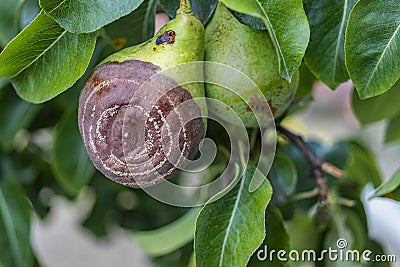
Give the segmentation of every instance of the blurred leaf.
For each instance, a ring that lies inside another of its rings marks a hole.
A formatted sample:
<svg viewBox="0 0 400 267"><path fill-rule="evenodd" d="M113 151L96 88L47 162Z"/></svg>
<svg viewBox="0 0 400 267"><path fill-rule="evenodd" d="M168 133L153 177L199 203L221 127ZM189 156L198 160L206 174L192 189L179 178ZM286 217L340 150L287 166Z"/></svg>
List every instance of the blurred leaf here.
<svg viewBox="0 0 400 267"><path fill-rule="evenodd" d="M46 101L52 98L72 86L76 81L85 71L88 65L95 46L96 38L96 33L75 35L67 32L58 26L57 23L42 12L37 16L35 20L16 37L5 49L0 55L0 76L13 77L12 82L19 96L30 102L39 103Z"/></svg>
<svg viewBox="0 0 400 267"><path fill-rule="evenodd" d="M40 0L39 2L44 11L53 18L65 29L73 33L84 33L93 32L110 23L130 13L139 7L143 0L117 0L113 1L103 0L92 1L84 0L67 1L63 0Z"/></svg>
<svg viewBox="0 0 400 267"><path fill-rule="evenodd" d="M248 1L236 0L221 0L227 7L235 11L263 19L276 49L280 67L280 72L282 77L290 82L300 65L308 44L310 32L306 15L304 11L302 1L300 0L252 0Z"/></svg>
<svg viewBox="0 0 400 267"><path fill-rule="evenodd" d="M318 80L312 73L307 66L303 63L299 68L300 74L299 86L297 90L296 95L297 98L302 97L309 96L312 91L314 83Z"/></svg>
<svg viewBox="0 0 400 267"><path fill-rule="evenodd" d="M358 216L350 209L343 211L339 206L334 206L332 213L334 214L333 218L333 222L330 227L325 236L323 247L324 250L329 248L340 251L346 252L346 250L352 250L363 251L366 247L368 235L367 232ZM340 258L336 261L329 260L328 258L325 258L325 266L339 266L337 267L346 266L364 266L360 263L357 263L357 261L352 261L340 260Z"/></svg>
<svg viewBox="0 0 400 267"><path fill-rule="evenodd" d="M389 143L391 142L398 141L400 138L400 114L397 115L397 116L389 120L386 130L385 135L385 143Z"/></svg>
<svg viewBox="0 0 400 267"><path fill-rule="evenodd" d="M32 266L33 258L30 246L30 206L25 198L24 193L19 186L10 180L0 181L0 212L2 224L5 230L5 234L0 235L0 244L5 245L4 238L7 238L9 246L3 247L0 248L0 257L2 257L4 252L12 255L14 264L11 263L7 266Z"/></svg>
<svg viewBox="0 0 400 267"><path fill-rule="evenodd" d="M1 18L0 23L0 46L4 46L17 34L18 30L18 25L15 25L17 9L24 3L24 0L2 0L1 2L0 15Z"/></svg>
<svg viewBox="0 0 400 267"><path fill-rule="evenodd" d="M282 153L278 153L275 157L271 170L268 175L270 181L273 188L274 193L272 199L274 202L279 204L285 202L287 197L291 195L295 191L297 184L298 179L296 167L292 160L288 157Z"/></svg>
<svg viewBox="0 0 400 267"><path fill-rule="evenodd" d="M272 196L272 189L268 179L255 191L251 193L248 190L253 173L258 169L252 168L247 168L243 176L237 185L229 192L221 198L215 201L205 205L201 211L196 223L195 242L196 263L198 267L209 266L229 266L236 267L245 266L253 252L258 248L265 236L265 210Z"/></svg>
<svg viewBox="0 0 400 267"><path fill-rule="evenodd" d="M0 116L0 147L6 151L10 151L14 145L14 139L18 131L27 127L31 124L34 118L39 111L41 107L37 105L33 105L24 101L17 97L14 91L9 87L8 87L0 92L0 105L1 109Z"/></svg>
<svg viewBox="0 0 400 267"><path fill-rule="evenodd" d="M369 239L367 249L371 251L372 251L372 253L370 257L372 260L377 255L387 255L387 253L380 244L375 241ZM365 263L365 267L390 267L391 265L392 264L388 261L384 262L371 261Z"/></svg>
<svg viewBox="0 0 400 267"><path fill-rule="evenodd" d="M216 7L218 0L200 0L202 1L194 0L190 0L190 2L194 15L205 25L211 17ZM178 11L179 5L179 1L173 0L159 0L160 4L162 8L171 18L175 18L176 14L177 9Z"/></svg>
<svg viewBox="0 0 400 267"><path fill-rule="evenodd" d="M310 8L311 8L312 5L314 0L302 0L303 4L303 7L306 13L308 13Z"/></svg>
<svg viewBox="0 0 400 267"><path fill-rule="evenodd" d="M237 12L233 10L230 10L230 11L238 21L239 21L243 24L247 25L254 29L263 30L267 30L267 28L263 20L257 17L255 17L241 13Z"/></svg>
<svg viewBox="0 0 400 267"><path fill-rule="evenodd" d="M290 238L291 249L294 250L300 251L313 249L317 249L319 245L319 240L321 233L317 231L314 220L305 212L301 211L297 211L294 217L290 220L286 222L286 227L288 234Z"/></svg>
<svg viewBox="0 0 400 267"><path fill-rule="evenodd" d="M187 267L196 267L196 260L194 252L193 252L191 257L190 258L189 262L188 263Z"/></svg>
<svg viewBox="0 0 400 267"><path fill-rule="evenodd" d="M24 5L21 11L20 25L20 29L24 28L39 14L41 9L40 10L39 4L37 0L25 0L24 3Z"/></svg>
<svg viewBox="0 0 400 267"><path fill-rule="evenodd" d="M371 197L383 197L390 198L395 200L400 201L400 168L399 168L388 181L383 184L376 189Z"/></svg>
<svg viewBox="0 0 400 267"><path fill-rule="evenodd" d="M354 142L349 141L345 142L340 142L334 145L330 151L325 155L325 159L329 162L331 162L340 168L345 171L345 177L338 182L346 182L350 181L355 182L359 185L359 190L361 190L367 183L372 182L376 186L381 185L381 175L378 166L374 157L366 148Z"/></svg>
<svg viewBox="0 0 400 267"><path fill-rule="evenodd" d="M342 0L338 1L324 0L314 1L307 15L310 25L311 34L310 41L305 57L306 64L316 77L332 89L336 88L342 83L349 79L345 63L344 46L345 32L349 15L357 0Z"/></svg>
<svg viewBox="0 0 400 267"><path fill-rule="evenodd" d="M354 7L350 15L346 32L345 48L347 69L361 99L364 99L382 94L390 89L400 77L400 45L400 6L398 0L378 0L374 1L366 0L360 0Z"/></svg>
<svg viewBox="0 0 400 267"><path fill-rule="evenodd" d="M390 90L383 94L369 99L364 100L360 100L359 96L355 91L353 92L352 105L353 110L356 116L361 123L364 124L377 121L388 118L392 118L399 114L400 114L400 105L392 99L400 99L400 79Z"/></svg>
<svg viewBox="0 0 400 267"><path fill-rule="evenodd" d="M155 27L155 11L157 0L145 0L135 11L128 15L123 17L104 27L104 32L105 30L107 40L113 48L112 51L119 50L123 48L141 43L149 39L153 36Z"/></svg>
<svg viewBox="0 0 400 267"><path fill-rule="evenodd" d="M66 111L56 130L52 151L52 169L57 180L70 195L75 196L88 182L93 175L94 175L95 169L89 158L78 130L77 109L74 105L71 109Z"/></svg>
<svg viewBox="0 0 400 267"><path fill-rule="evenodd" d="M194 208L186 213L186 214L177 220L167 225L157 229L149 231L141 231L133 233L133 238L140 246L143 250L152 256L159 256L164 255L170 253L188 243L194 238L194 234L196 219L200 211L200 208Z"/></svg>
<svg viewBox="0 0 400 267"><path fill-rule="evenodd" d="M269 205L266 212L266 237L263 242L263 243L252 257L248 265L246 266L253 267L260 267L264 266L275 267L282 267L290 265L288 262L279 261L277 257L274 257L272 261L268 258L268 252L273 251L271 250L280 251L278 250L290 251L290 239L284 225L284 220L280 211L277 207L273 205ZM262 253L258 251L264 251ZM266 258L263 260L264 256ZM268 262L266 265L266 261Z"/></svg>
<svg viewBox="0 0 400 267"><path fill-rule="evenodd" d="M4 88L9 82L9 80L5 78L0 78L0 90Z"/></svg>

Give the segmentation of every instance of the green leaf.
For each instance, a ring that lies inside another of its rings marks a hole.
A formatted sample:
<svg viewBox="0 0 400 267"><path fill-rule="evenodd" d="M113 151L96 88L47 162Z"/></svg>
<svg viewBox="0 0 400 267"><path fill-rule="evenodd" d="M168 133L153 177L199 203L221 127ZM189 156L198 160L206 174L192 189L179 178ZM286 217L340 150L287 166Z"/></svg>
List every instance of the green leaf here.
<svg viewBox="0 0 400 267"><path fill-rule="evenodd" d="M11 253L14 262L11 266L32 266L33 258L30 246L30 208L22 190L19 186L10 180L0 181L0 213L1 217L0 219L5 229L5 237L7 238L9 246L7 247L0 247L1 251L8 251L8 255ZM3 235L0 239L3 239ZM4 244L1 241L0 244Z"/></svg>
<svg viewBox="0 0 400 267"><path fill-rule="evenodd" d="M361 123L364 124L377 121L388 118L392 118L399 114L400 114L400 106L394 99L400 99L400 79L390 90L383 94L369 99L364 100L360 100L360 99L356 92L353 92L352 105L353 110L356 116Z"/></svg>
<svg viewBox="0 0 400 267"><path fill-rule="evenodd" d="M233 10L230 10L230 11L234 16L237 20L243 24L247 25L254 29L263 30L267 30L267 28L263 20L257 17L255 17L241 13L237 12Z"/></svg>
<svg viewBox="0 0 400 267"><path fill-rule="evenodd" d="M310 31L306 15L304 11L302 1L300 0L251 0L247 1L237 0L221 0L227 7L235 11L256 17L261 18L264 22L268 30L277 52L280 66L280 72L282 77L289 81L296 72L300 65L309 41Z"/></svg>
<svg viewBox="0 0 400 267"><path fill-rule="evenodd" d="M52 149L52 168L57 180L70 195L75 196L88 182L95 172L95 169L87 154L86 150L79 133L77 116L77 107L73 106L73 108L66 111L56 130L56 132Z"/></svg>
<svg viewBox="0 0 400 267"><path fill-rule="evenodd" d="M279 261L277 257L273 257L272 261L270 261L268 253L273 250L277 251L282 250L289 252L290 250L290 239L284 225L284 220L282 215L280 211L277 207L273 205L269 205L266 212L266 237L256 253L254 253L250 261L248 266L253 267L262 267L266 266L273 267L281 267L288 266L288 262Z"/></svg>
<svg viewBox="0 0 400 267"><path fill-rule="evenodd" d="M306 64L316 77L332 89L338 88L339 84L349 79L345 63L344 46L345 32L349 15L357 0L342 0L338 1L324 0L314 1L307 15L309 20L311 32L310 41L306 54L305 59Z"/></svg>
<svg viewBox="0 0 400 267"><path fill-rule="evenodd" d="M0 78L0 90L4 88L9 82L9 80L5 78Z"/></svg>
<svg viewBox="0 0 400 267"><path fill-rule="evenodd" d="M0 46L4 46L17 34L18 30L18 25L15 25L15 22L19 20L16 19L16 14L19 7L23 4L24 0L20 1L14 0L2 0L1 2L0 15L1 18L0 23Z"/></svg>
<svg viewBox="0 0 400 267"><path fill-rule="evenodd" d="M372 153L362 146L354 142L347 141L349 142L340 142L334 145L332 149L325 155L325 159L329 162L331 162L343 170L345 174L344 178L339 181L342 182L356 182L359 186L360 191L367 183L372 182L376 186L380 185L382 180L381 175L374 157ZM355 191L354 189L351 190Z"/></svg>
<svg viewBox="0 0 400 267"><path fill-rule="evenodd" d="M65 34L65 30L59 27L56 22L47 16L42 12L36 17L34 21L25 28L16 38L11 41L0 55L0 77L12 77L17 75L36 61L55 43Z"/></svg>
<svg viewBox="0 0 400 267"><path fill-rule="evenodd" d="M316 231L316 227L315 222L305 211L298 210L295 214L292 219L286 222L286 227L289 237L290 237L291 249L299 251L314 249L317 249L319 246L320 232Z"/></svg>
<svg viewBox="0 0 400 267"><path fill-rule="evenodd" d="M190 0L191 7L194 14L203 24L204 25L208 22L212 15L216 7L218 0L200 0L202 1L194 0ZM177 9L179 8L179 1L173 0L159 0L160 4L162 8L171 18L175 18Z"/></svg>
<svg viewBox="0 0 400 267"><path fill-rule="evenodd" d="M275 157L271 170L268 175L268 177L272 185L274 192L273 199L275 202L273 203L281 203L285 201L287 197L291 195L295 191L297 184L298 177L297 175L297 171L296 167L294 163L289 157L282 153L278 153Z"/></svg>
<svg viewBox="0 0 400 267"><path fill-rule="evenodd" d="M299 86L296 93L296 98L306 97L307 96L311 94L313 87L314 83L318 80L305 64L302 64L299 69L300 73L300 77Z"/></svg>
<svg viewBox="0 0 400 267"><path fill-rule="evenodd" d="M332 212L334 215L333 217L332 215L333 221L330 227L325 236L323 247L325 249L329 249L329 248L345 252L349 249L353 250L362 251L365 249L367 242L367 229L363 228L363 223L354 211L349 209L347 210L342 210L339 206L334 206ZM325 265L330 267L335 266L342 267L340 266L364 266L360 264L353 265L355 264L350 261L341 260L335 261L331 261L327 258L325 258Z"/></svg>
<svg viewBox="0 0 400 267"><path fill-rule="evenodd" d="M350 15L346 32L345 49L347 69L361 99L365 99L371 97L381 94L389 90L396 82L400 77L400 6L398 0L378 0L374 1L366 0L360 0L354 7Z"/></svg>
<svg viewBox="0 0 400 267"><path fill-rule="evenodd" d="M0 112L0 147L6 151L10 151L14 145L14 139L18 131L25 128L29 126L33 120L40 109L40 106L30 104L24 101L17 97L15 93L10 86L0 92L0 105L2 112Z"/></svg>
<svg viewBox="0 0 400 267"><path fill-rule="evenodd" d="M200 211L200 208L194 208L186 213L186 214L177 220L163 227L159 228L155 230L147 231L139 231L133 233L133 238L139 245L143 250L149 254L154 257L165 255L174 251L191 241L194 237L195 225L196 219Z"/></svg>
<svg viewBox="0 0 400 267"><path fill-rule="evenodd" d="M385 135L385 143L389 143L391 142L398 141L400 138L400 115L397 115L397 116L389 120L386 130Z"/></svg>
<svg viewBox="0 0 400 267"><path fill-rule="evenodd" d="M258 248L265 236L265 210L272 196L272 188L268 180L265 180L263 184L255 191L251 193L248 190L251 180L256 169L252 167L246 169L245 173L237 185L229 192L221 198L204 206L200 213L196 223L195 242L196 266L200 267L207 266L211 266L238 267L246 265L254 251Z"/></svg>
<svg viewBox="0 0 400 267"><path fill-rule="evenodd" d="M399 168L388 181L383 184L377 188L371 197L385 197L400 201L400 168Z"/></svg>
<svg viewBox="0 0 400 267"><path fill-rule="evenodd" d="M12 82L17 93L20 97L29 102L36 103L40 103L49 100L73 85L76 81L85 71L88 65L95 46L96 38L96 33L78 35L67 32L58 26L56 22L42 12L41 12L32 23L27 26L5 49L0 55L0 76L13 77Z"/></svg>
<svg viewBox="0 0 400 267"><path fill-rule="evenodd" d="M53 18L65 29L73 33L84 33L93 32L110 23L130 13L139 7L143 0L117 0L113 1L103 0L90 1L86 0L76 0L72 1L60 0L40 0L39 2L44 11Z"/></svg>
<svg viewBox="0 0 400 267"><path fill-rule="evenodd" d="M154 35L155 23L156 6L157 0L145 0L135 11L128 15L123 17L120 19L104 27L104 31L106 34L106 38L109 43L114 47L113 51L122 49L122 48L138 44L143 42L149 39Z"/></svg>

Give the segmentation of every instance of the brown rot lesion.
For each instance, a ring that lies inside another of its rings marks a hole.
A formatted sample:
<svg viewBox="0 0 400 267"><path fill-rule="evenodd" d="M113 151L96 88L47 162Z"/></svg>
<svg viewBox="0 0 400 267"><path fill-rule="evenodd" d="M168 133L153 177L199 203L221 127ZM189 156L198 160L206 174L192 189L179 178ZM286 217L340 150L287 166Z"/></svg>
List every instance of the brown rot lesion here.
<svg viewBox="0 0 400 267"><path fill-rule="evenodd" d="M175 38L176 34L173 30L168 30L166 31L156 39L156 45L165 44L173 44L175 42Z"/></svg>

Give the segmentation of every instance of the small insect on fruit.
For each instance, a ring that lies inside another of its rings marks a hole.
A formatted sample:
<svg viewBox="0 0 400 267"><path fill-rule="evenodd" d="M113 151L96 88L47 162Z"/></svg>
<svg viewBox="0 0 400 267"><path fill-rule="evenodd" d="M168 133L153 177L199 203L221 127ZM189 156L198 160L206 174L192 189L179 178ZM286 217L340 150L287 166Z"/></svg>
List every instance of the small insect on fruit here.
<svg viewBox="0 0 400 267"><path fill-rule="evenodd" d="M173 44L175 42L175 38L176 34L173 30L169 30L165 32L156 39L156 44L159 45L165 43L169 44Z"/></svg>

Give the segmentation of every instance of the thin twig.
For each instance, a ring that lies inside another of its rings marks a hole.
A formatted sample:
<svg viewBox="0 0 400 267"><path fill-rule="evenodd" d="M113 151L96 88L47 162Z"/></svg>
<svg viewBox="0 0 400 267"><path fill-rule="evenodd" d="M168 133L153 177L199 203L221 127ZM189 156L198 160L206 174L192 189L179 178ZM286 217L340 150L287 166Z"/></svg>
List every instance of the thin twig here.
<svg viewBox="0 0 400 267"><path fill-rule="evenodd" d="M295 145L308 161L310 165L311 171L311 175L315 178L319 194L319 203L320 208L325 208L328 204L328 180L324 173L324 171L328 169L333 170L338 174L342 175L341 171L339 172L337 168L330 164L328 166L325 161L318 157L312 149L307 145L302 137L298 135L293 133L284 127L282 126L277 126L277 130L287 138Z"/></svg>

